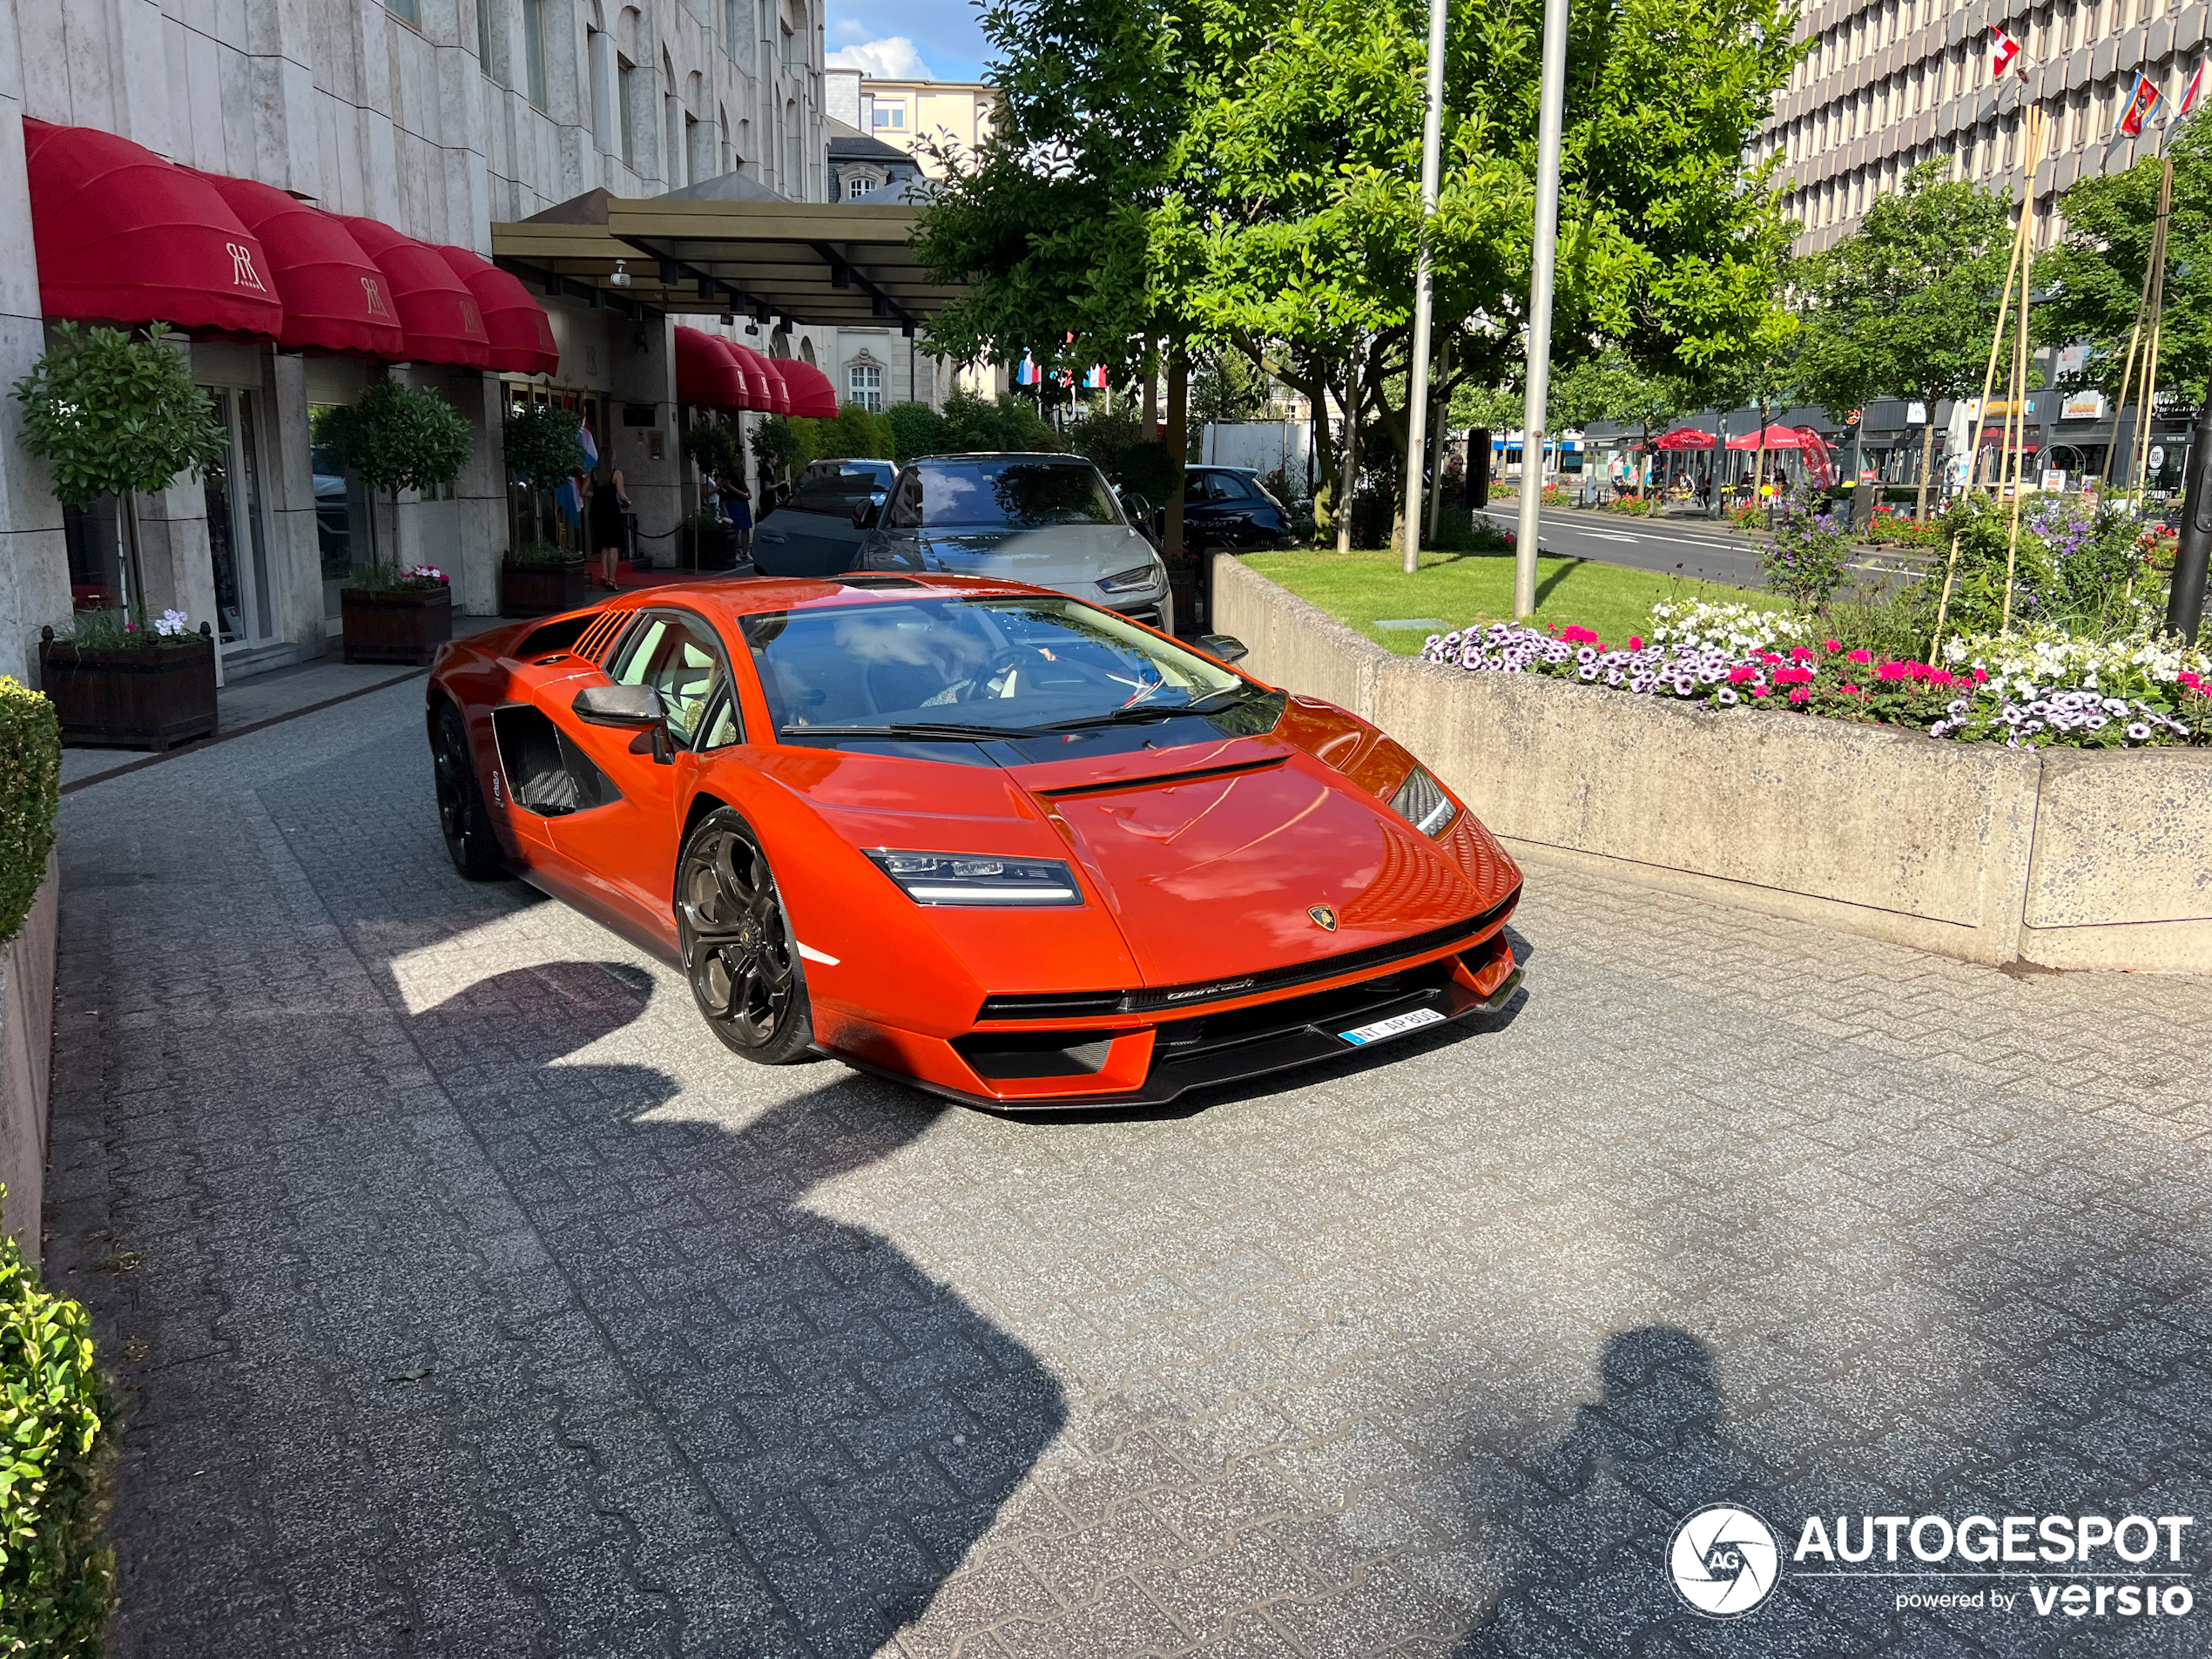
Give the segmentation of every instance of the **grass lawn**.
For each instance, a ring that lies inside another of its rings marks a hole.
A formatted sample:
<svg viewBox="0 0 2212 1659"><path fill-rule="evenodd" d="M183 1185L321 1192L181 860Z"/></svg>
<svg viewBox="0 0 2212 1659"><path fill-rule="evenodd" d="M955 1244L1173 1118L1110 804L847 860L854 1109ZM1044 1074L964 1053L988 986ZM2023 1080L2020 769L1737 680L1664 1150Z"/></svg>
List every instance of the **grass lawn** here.
<svg viewBox="0 0 2212 1659"><path fill-rule="evenodd" d="M1511 618L1514 560L1511 553L1423 552L1416 576L1404 576L1398 551L1295 550L1247 555L1245 563L1399 654L1418 654L1429 634ZM1661 599L1709 598L1773 607L1780 604L1770 594L1568 556L1543 555L1539 556L1536 622L1542 626L1581 625L1595 631L1609 645L1624 646L1629 636L1642 632L1650 604ZM1435 618L1442 626L1378 629L1376 621Z"/></svg>

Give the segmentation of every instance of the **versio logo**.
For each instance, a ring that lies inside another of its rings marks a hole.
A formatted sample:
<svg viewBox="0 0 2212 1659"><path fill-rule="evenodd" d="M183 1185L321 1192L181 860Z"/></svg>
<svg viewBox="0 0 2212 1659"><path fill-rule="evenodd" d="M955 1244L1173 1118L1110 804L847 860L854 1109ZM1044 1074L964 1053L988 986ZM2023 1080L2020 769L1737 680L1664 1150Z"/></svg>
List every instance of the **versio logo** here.
<svg viewBox="0 0 2212 1659"><path fill-rule="evenodd" d="M1716 1505L1692 1514L1679 1525L1669 1547L1668 1569L1678 1594L1691 1608L1710 1617L1729 1617L1745 1613L1760 1604L1771 1591L1778 1575L1779 1548L1773 1531L1762 1518L1744 1508Z"/></svg>

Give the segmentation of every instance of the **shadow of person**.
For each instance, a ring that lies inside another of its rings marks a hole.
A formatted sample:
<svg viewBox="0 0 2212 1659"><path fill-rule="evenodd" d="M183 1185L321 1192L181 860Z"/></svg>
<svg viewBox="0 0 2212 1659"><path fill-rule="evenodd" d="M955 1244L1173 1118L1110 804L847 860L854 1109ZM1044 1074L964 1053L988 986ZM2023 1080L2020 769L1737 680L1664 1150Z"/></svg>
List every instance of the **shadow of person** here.
<svg viewBox="0 0 2212 1659"><path fill-rule="evenodd" d="M454 1426L483 1471L484 1501L517 1518L500 1570L547 1614L536 1645L551 1651L873 1654L919 1615L1066 1421L1062 1390L1033 1356L878 1231L826 1214L821 1190L900 1151L925 1131L941 1109L924 1097L826 1067L762 1071L713 1055L699 1063L745 1082L745 1106L620 1055L669 1053L650 974L630 966L570 961L504 972L469 985L412 1017L409 1035L518 1212L493 1243L518 1269L496 1303L500 1351L486 1357L502 1401L525 1400L541 1415L517 1426L463 1406Z"/></svg>
<svg viewBox="0 0 2212 1659"><path fill-rule="evenodd" d="M1492 1659L1495 1656L1738 1654L1766 1659L1780 1655L1865 1652L1871 1632L1842 1624L1791 1588L1788 1560L1796 1538L1777 1529L1770 1590L1754 1600L1746 1593L1730 1598L1748 1609L1723 1618L1699 1612L1677 1592L1669 1569L1671 1541L1686 1519L1714 1505L1740 1506L1786 1530L1775 1507L1777 1477L1730 1437L1724 1393L1711 1353L1699 1339L1671 1326L1644 1326L1610 1337L1601 1354L1601 1398L1577 1408L1572 1426L1555 1440L1525 1460L1492 1454L1476 1463L1469 1523L1513 1564L1490 1609L1456 1649L1458 1659Z"/></svg>

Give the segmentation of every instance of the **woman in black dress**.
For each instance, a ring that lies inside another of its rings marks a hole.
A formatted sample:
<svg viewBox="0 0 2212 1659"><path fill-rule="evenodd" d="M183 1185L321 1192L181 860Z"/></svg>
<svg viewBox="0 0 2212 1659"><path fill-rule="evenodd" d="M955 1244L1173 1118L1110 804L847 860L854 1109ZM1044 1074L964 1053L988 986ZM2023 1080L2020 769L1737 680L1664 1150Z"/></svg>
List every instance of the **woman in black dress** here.
<svg viewBox="0 0 2212 1659"><path fill-rule="evenodd" d="M628 502L622 471L604 463L593 478L589 504L589 523L593 543L600 551L603 585L611 591L617 588L618 565L626 547Z"/></svg>

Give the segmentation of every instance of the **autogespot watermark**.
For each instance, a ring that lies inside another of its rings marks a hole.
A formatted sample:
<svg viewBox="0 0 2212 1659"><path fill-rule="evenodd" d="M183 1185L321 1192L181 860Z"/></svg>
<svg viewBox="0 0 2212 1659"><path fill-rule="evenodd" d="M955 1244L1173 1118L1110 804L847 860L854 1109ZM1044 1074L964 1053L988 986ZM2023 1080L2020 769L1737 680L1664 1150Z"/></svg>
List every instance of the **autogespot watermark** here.
<svg viewBox="0 0 2212 1659"><path fill-rule="evenodd" d="M1694 1610L1716 1619L1740 1616L1764 1604L1781 1579L1895 1579L1894 1608L2020 1614L2042 1617L2134 1619L2188 1617L2195 1605L2183 1548L2195 1516L2013 1515L1844 1515L1805 1517L1786 1560L1778 1531L1747 1507L1714 1504L1683 1518L1669 1542L1666 1568L1678 1595Z"/></svg>

